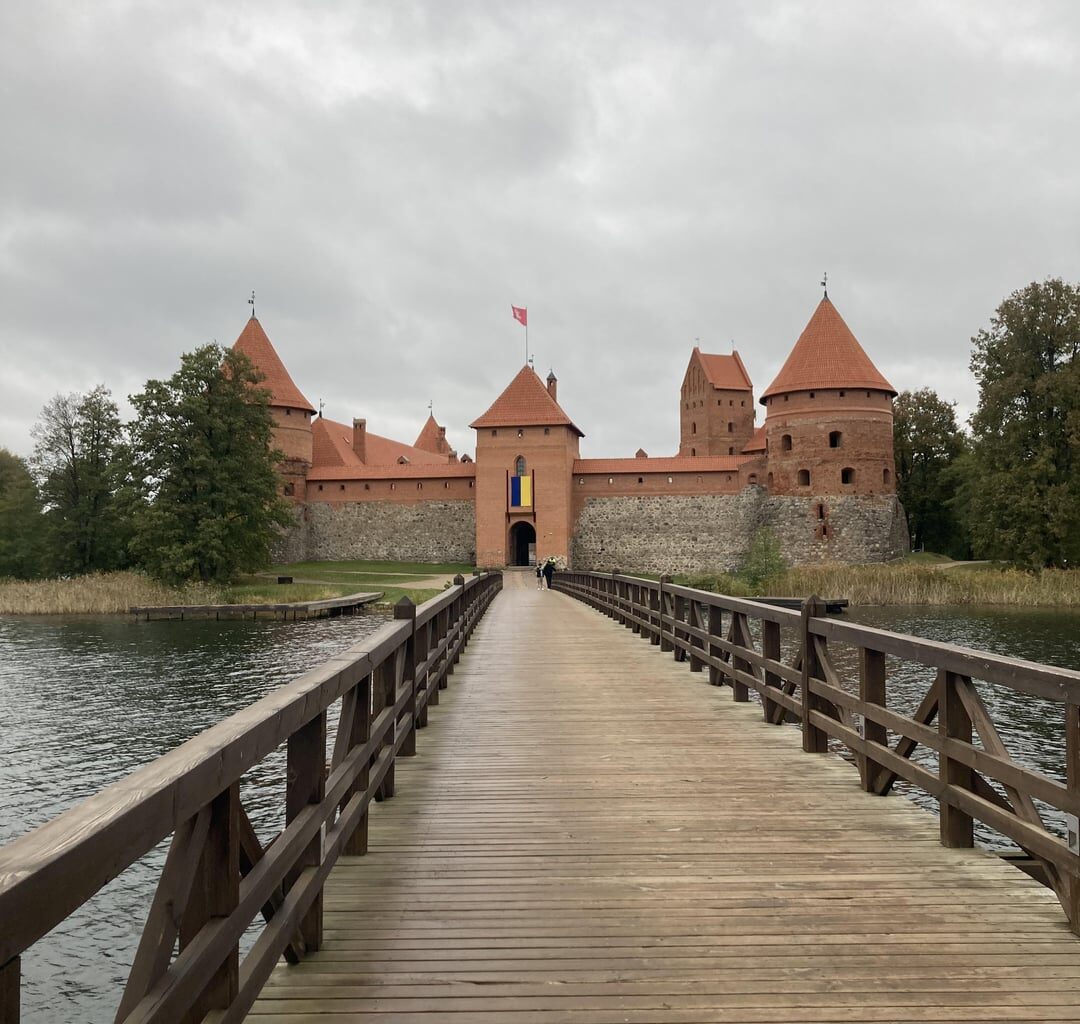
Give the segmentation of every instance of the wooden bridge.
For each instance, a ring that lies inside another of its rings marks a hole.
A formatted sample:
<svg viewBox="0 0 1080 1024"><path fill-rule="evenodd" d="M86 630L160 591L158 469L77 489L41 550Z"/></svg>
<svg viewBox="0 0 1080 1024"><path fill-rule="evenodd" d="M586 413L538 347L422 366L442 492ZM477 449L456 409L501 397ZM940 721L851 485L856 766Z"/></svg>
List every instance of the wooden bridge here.
<svg viewBox="0 0 1080 1024"><path fill-rule="evenodd" d="M117 1021L256 1021L473 1022L1075 1021L1080 1007L1080 854L1042 820L1048 806L1074 816L1080 809L1080 675L829 620L811 599L801 613L633 578L562 573L552 594L518 574L477 576L418 608L399 606L399 620L322 668L306 675L0 852L0 1022L19 1020L19 954L155 843L172 834L172 844ZM1063 761L1058 779L1013 762L987 711L1001 687L1055 704L1061 712ZM258 838L239 801L237 779L282 742L288 743L286 828L269 843ZM899 660L928 667L930 683L919 708L905 715L890 700L887 671ZM1026 850L1025 872L973 846L973 820L990 825ZM888 793L898 779L939 799L939 817ZM267 924L241 960L240 935L259 914ZM340 726L327 730L330 708L340 708ZM841 743L857 765L827 751Z"/></svg>

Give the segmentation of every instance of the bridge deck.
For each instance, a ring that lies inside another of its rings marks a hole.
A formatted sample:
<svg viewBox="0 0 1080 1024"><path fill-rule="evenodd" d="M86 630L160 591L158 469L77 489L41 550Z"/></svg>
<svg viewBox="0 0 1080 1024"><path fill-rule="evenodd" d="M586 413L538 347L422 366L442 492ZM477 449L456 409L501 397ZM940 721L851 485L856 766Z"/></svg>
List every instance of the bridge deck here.
<svg viewBox="0 0 1080 1024"><path fill-rule="evenodd" d="M508 573L507 587L481 622L412 759L398 762L396 797L373 810L369 856L341 861L327 885L325 947L298 966L277 968L251 1015L264 1024L297 1024L322 1020L496 1022L988 1021L1075 1020L1080 1014L1080 950L1052 893L988 854L941 848L935 819L898 796L884 799L861 792L854 769L831 755L803 754L797 729L766 726L757 704L738 704L666 655L567 596L532 590L531 579Z"/></svg>

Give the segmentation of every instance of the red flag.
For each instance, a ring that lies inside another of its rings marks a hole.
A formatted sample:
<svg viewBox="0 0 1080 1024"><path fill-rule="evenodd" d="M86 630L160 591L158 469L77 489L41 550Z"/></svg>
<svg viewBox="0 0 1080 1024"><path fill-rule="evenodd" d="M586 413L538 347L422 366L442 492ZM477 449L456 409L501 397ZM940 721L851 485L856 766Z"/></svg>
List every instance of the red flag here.
<svg viewBox="0 0 1080 1024"><path fill-rule="evenodd" d="M520 308L512 305L512 313L515 320L516 320L524 326L527 326L527 308Z"/></svg>

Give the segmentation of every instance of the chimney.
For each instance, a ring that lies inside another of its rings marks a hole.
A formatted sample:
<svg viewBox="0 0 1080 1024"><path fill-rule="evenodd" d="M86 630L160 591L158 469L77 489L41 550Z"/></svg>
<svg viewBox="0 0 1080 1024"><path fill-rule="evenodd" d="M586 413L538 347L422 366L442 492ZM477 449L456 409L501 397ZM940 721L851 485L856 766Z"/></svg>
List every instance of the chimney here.
<svg viewBox="0 0 1080 1024"><path fill-rule="evenodd" d="M553 399L557 401L557 379L552 369L550 370L546 380L547 380L547 388L548 392Z"/></svg>
<svg viewBox="0 0 1080 1024"><path fill-rule="evenodd" d="M353 450L360 460L362 462L366 463L366 419L361 419L353 418L353 429L352 446Z"/></svg>

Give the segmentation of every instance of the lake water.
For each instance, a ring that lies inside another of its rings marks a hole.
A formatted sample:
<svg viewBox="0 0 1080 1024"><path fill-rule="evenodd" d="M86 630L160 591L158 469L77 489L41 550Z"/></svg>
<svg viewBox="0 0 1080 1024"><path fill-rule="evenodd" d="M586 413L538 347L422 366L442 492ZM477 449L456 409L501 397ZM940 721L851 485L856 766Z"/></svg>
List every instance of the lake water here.
<svg viewBox="0 0 1080 1024"><path fill-rule="evenodd" d="M125 618L0 618L0 844L8 842L267 693L272 688L366 636L387 621L375 615L286 623L267 621L137 623ZM165 851L163 843L24 955L24 1020L34 1022L111 1022L134 952ZM1080 670L1080 614L1075 612L921 608L854 609L845 617L851 621ZM1061 707L987 687L980 688L1005 741L1018 760L1059 778L1064 760ZM281 751L244 777L244 802L263 837L281 828L284 811ZM890 706L908 713L917 705L934 674L890 661ZM837 666L848 679L856 680L854 651L834 650ZM978 838L989 845L1000 845L1000 839L982 829ZM921 752L915 758L933 768L933 756ZM1061 820L1048 814L1049 824L1060 832ZM927 805L933 802L919 794L908 794Z"/></svg>

